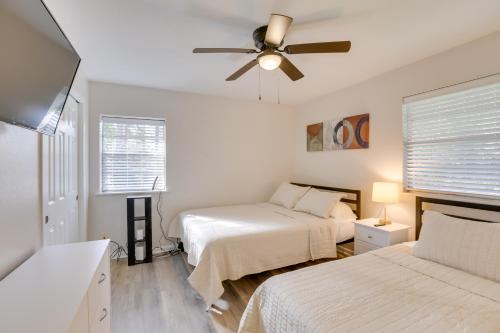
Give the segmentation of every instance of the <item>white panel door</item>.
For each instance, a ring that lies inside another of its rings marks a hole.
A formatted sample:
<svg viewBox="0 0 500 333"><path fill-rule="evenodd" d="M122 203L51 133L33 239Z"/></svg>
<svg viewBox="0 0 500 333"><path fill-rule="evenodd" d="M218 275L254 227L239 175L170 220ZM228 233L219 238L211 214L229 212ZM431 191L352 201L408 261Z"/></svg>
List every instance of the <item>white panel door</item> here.
<svg viewBox="0 0 500 333"><path fill-rule="evenodd" d="M43 245L52 245L79 241L78 208L78 137L78 103L73 97L69 96L54 136L43 136L42 163L43 182L42 186L43 196Z"/></svg>

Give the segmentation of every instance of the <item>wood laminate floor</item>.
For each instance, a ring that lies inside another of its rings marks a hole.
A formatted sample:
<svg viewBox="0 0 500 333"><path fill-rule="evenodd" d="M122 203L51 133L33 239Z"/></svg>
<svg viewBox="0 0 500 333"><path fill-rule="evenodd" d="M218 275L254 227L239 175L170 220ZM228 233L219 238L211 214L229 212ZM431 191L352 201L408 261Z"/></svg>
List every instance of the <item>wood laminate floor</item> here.
<svg viewBox="0 0 500 333"><path fill-rule="evenodd" d="M235 281L224 281L225 292L221 298L227 303L227 309L220 315L205 311L205 306L199 295L192 288L186 280L193 268L187 262L187 256L183 253L175 256L155 258L153 263L127 267L127 260L113 261L111 266L112 282L112 332L117 333L139 333L174 332L178 333L231 332L236 332L240 319L248 301L255 289L268 278L274 275L325 262L330 260L318 260L261 273L247 276ZM339 251L339 258L351 254L352 245L348 245Z"/></svg>

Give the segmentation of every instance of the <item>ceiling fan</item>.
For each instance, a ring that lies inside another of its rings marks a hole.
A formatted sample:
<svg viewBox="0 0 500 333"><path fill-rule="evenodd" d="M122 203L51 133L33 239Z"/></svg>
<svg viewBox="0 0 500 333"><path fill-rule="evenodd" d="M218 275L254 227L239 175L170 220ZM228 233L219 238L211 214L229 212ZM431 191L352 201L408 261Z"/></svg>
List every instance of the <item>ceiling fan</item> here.
<svg viewBox="0 0 500 333"><path fill-rule="evenodd" d="M271 14L268 25L257 28L253 33L253 38L256 49L232 48L197 48L193 49L193 53L235 53L258 54L258 56L228 77L225 81L233 81L237 79L242 75L258 64L262 68L266 70L273 70L279 67L293 82L304 77L304 74L287 59L283 54L330 53L338 53L349 52L351 45L351 41L339 41L288 45L281 49L280 48L283 44L285 36L293 20L291 17L279 14Z"/></svg>

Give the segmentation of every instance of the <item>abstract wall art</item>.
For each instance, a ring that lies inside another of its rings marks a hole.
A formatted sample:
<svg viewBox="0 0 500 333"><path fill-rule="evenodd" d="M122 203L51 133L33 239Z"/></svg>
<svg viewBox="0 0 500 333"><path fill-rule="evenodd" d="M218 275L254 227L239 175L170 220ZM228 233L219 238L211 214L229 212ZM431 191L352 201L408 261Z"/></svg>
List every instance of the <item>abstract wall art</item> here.
<svg viewBox="0 0 500 333"><path fill-rule="evenodd" d="M369 114L358 115L344 118L343 123L344 128L343 135L343 141L344 149L365 149L369 147Z"/></svg>
<svg viewBox="0 0 500 333"><path fill-rule="evenodd" d="M326 151L343 149L343 127L337 125L342 123L343 119L334 119L336 120L325 121L323 124L324 127L323 132L323 150Z"/></svg>
<svg viewBox="0 0 500 333"><path fill-rule="evenodd" d="M369 114L362 114L354 116L331 120L307 126L307 151L327 151L353 149L365 149L369 148Z"/></svg>
<svg viewBox="0 0 500 333"><path fill-rule="evenodd" d="M311 152L314 151L322 151L323 149L323 123L316 123L318 124L314 124L307 126L307 151Z"/></svg>

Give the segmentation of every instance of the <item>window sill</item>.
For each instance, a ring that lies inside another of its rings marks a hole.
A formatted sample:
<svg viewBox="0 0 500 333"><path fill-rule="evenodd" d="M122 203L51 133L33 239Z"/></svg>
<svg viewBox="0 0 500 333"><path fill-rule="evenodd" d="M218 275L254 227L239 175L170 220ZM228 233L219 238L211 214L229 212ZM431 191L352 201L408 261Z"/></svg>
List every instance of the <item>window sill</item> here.
<svg viewBox="0 0 500 333"><path fill-rule="evenodd" d="M137 191L133 191L113 192L99 192L95 193L95 196L102 196L121 195L130 195L147 194L164 193L168 192L168 189L163 189L165 190L161 190Z"/></svg>

